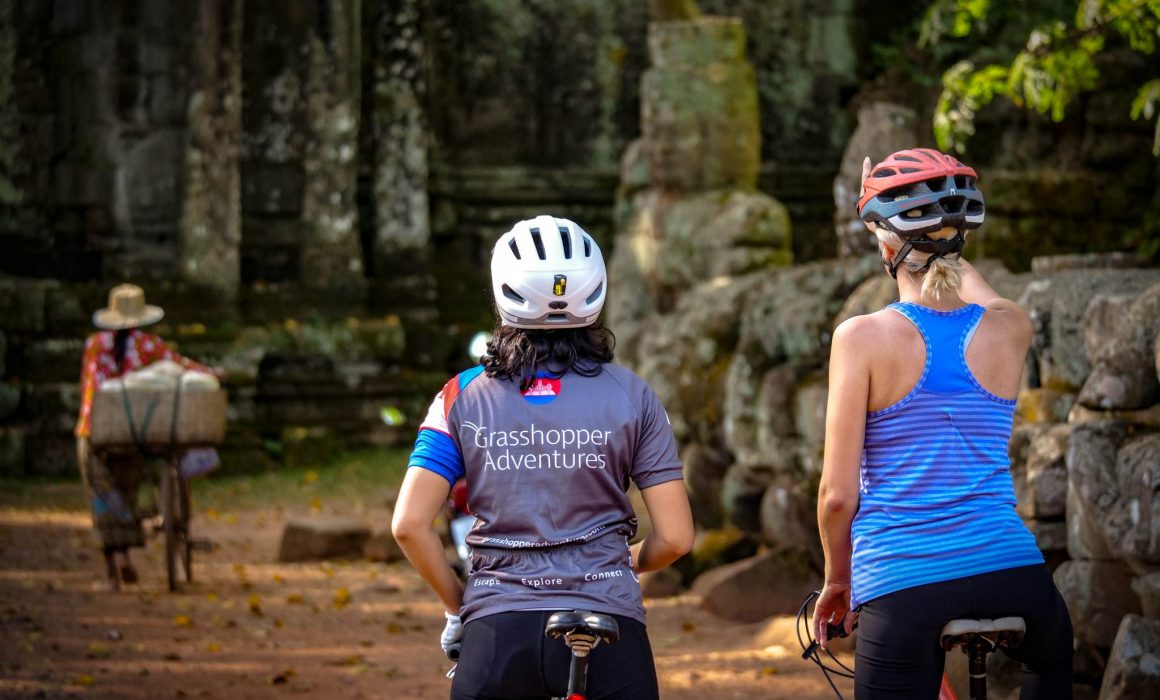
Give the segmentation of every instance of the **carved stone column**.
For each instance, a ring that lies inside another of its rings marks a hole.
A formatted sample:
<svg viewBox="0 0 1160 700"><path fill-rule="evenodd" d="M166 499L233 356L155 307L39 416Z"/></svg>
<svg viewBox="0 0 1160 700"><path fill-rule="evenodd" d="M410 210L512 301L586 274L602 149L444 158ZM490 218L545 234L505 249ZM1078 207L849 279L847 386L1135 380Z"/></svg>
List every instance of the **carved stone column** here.
<svg viewBox="0 0 1160 700"><path fill-rule="evenodd" d="M430 236L427 187L428 173L428 127L423 103L426 90L425 49L422 29L424 0L386 0L375 22L373 33L373 94L364 96L369 101L370 135L374 148L373 181L374 220L373 253L376 272L398 267L399 255L412 260L425 250Z"/></svg>
<svg viewBox="0 0 1160 700"><path fill-rule="evenodd" d="M186 152L187 186L180 226L181 257L180 270L185 280L199 286L213 289L228 299L236 298L240 281L241 205L239 150L241 134L241 74L242 0L200 0L197 23L197 41L193 43L194 84L189 106Z"/></svg>
<svg viewBox="0 0 1160 700"><path fill-rule="evenodd" d="M304 185L302 215L305 225L300 258L300 280L306 286L331 289L358 289L365 286L364 268L358 233L356 204L358 133L359 128L360 0L328 0L319 4L316 30L310 34L306 48L309 54L305 109L308 133L304 155Z"/></svg>

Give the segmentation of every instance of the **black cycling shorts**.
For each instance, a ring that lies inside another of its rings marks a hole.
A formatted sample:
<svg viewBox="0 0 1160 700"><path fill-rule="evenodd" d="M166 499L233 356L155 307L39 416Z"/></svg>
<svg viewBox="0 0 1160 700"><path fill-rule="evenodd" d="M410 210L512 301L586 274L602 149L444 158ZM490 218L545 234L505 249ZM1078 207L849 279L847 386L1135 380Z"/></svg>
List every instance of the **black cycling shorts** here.
<svg viewBox="0 0 1160 700"><path fill-rule="evenodd" d="M937 698L946 656L939 642L942 627L951 619L990 619L1015 616L1024 618L1027 630L1023 642L1007 654L1023 664L1021 700L1053 700L1072 697L1073 632L1069 613L1045 564L1008 569L905 589L863 603L859 610L856 650L855 681L857 700Z"/></svg>
<svg viewBox="0 0 1160 700"><path fill-rule="evenodd" d="M451 688L451 700L545 700L566 695L571 655L563 640L546 638L544 630L552 611L516 611L474 618L465 624L461 653ZM601 643L589 654L587 696L591 700L659 700L659 693L652 653L645 626L636 620L618 615L611 615L619 622L620 640L612 645Z"/></svg>

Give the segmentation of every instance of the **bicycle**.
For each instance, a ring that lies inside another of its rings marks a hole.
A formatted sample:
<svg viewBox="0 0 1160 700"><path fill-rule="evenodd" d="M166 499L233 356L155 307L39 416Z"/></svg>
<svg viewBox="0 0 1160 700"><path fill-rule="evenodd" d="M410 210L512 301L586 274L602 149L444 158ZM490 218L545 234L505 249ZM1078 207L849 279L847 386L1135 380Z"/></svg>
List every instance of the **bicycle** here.
<svg viewBox="0 0 1160 700"><path fill-rule="evenodd" d="M150 480L152 484L152 503L137 510L137 517L142 520L161 518L151 528L152 532L162 534L164 540L168 591L176 593L183 577L185 583L193 583L192 555L195 550L212 551L214 544L208 540L196 540L191 535L192 500L189 480L182 474L181 463L185 449L170 449L160 452L141 446L119 446L100 450L105 454L139 454L147 462L155 460L160 461L160 468Z"/></svg>
<svg viewBox="0 0 1160 700"><path fill-rule="evenodd" d="M143 517L161 516L161 521L152 529L164 535L167 580L169 592L177 592L182 572L186 583L193 582L192 554L195 549L209 551L214 548L211 542L193 540L190 531L192 509L189 479L182 472L182 461L185 455L199 447L211 447L220 443L225 427L227 397L223 391L184 393L178 381L171 392L167 390L142 392L143 398L131 399L129 391L99 392L94 396L94 445L97 441L98 426L104 431L100 441L106 451L129 451L139 455L145 460L158 459L162 464L153 500L153 510L139 513ZM195 421L194 426L181 431L183 416L212 416L212 420ZM115 418L99 422L97 416L111 416Z"/></svg>
<svg viewBox="0 0 1160 700"><path fill-rule="evenodd" d="M968 656L969 692L970 700L987 700L986 656L998 649L1010 649L1022 642L1026 627L1022 617L1006 617L994 619L957 619L947 622L940 633L940 644L947 653L957 646ZM797 614L797 638L803 650L802 659L812 661L818 666L839 699L844 700L830 676L853 679L855 673L825 649L827 655L839 668L827 665L818 654L820 643L812 637L807 611L810 603L820 595L820 591L814 591L806 597ZM937 700L959 700L944 672ZM843 624L827 624L827 636L832 639L848 637ZM803 626L805 630L804 641L802 634Z"/></svg>

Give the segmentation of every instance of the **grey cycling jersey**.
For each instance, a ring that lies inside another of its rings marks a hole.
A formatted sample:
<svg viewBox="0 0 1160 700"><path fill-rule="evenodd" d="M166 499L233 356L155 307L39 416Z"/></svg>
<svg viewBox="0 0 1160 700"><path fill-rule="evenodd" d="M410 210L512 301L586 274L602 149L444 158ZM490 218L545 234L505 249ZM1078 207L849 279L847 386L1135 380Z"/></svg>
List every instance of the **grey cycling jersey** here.
<svg viewBox="0 0 1160 700"><path fill-rule="evenodd" d="M582 608L625 615L644 622L644 612L638 583L631 567L627 541L635 534L637 522L626 492L631 481L642 489L682 477L677 448L665 412L654 392L642 379L623 367L606 363L601 373L591 378L567 372L562 378L540 377L523 393L515 381L490 378L477 372L465 381L453 379L435 401L424 428L447 433L461 457L470 506L478 519L467 539L473 550L462 615L466 618L514 610ZM423 460L412 458L412 464L423 467Z"/></svg>

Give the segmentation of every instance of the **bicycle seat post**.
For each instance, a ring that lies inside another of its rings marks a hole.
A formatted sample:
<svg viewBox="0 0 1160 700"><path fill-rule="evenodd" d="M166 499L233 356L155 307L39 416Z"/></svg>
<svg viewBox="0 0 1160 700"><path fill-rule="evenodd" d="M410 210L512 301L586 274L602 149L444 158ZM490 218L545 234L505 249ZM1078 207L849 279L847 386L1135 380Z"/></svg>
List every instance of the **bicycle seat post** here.
<svg viewBox="0 0 1160 700"><path fill-rule="evenodd" d="M946 652L959 645L968 657L969 671L969 688L971 700L986 700L987 695L986 672L986 659L988 654L999 648L1008 649L1018 646L1022 641L1026 629L1024 620L1019 617L1008 617L992 620L960 619L947 622L940 635L940 644Z"/></svg>
<svg viewBox="0 0 1160 700"><path fill-rule="evenodd" d="M590 652L602 641L611 644L619 640L619 627L615 619L609 616L585 611L564 611L553 614L549 619L544 632L550 638L562 638L571 651L571 659L567 695L567 700L583 700L586 696L586 682L588 658Z"/></svg>

